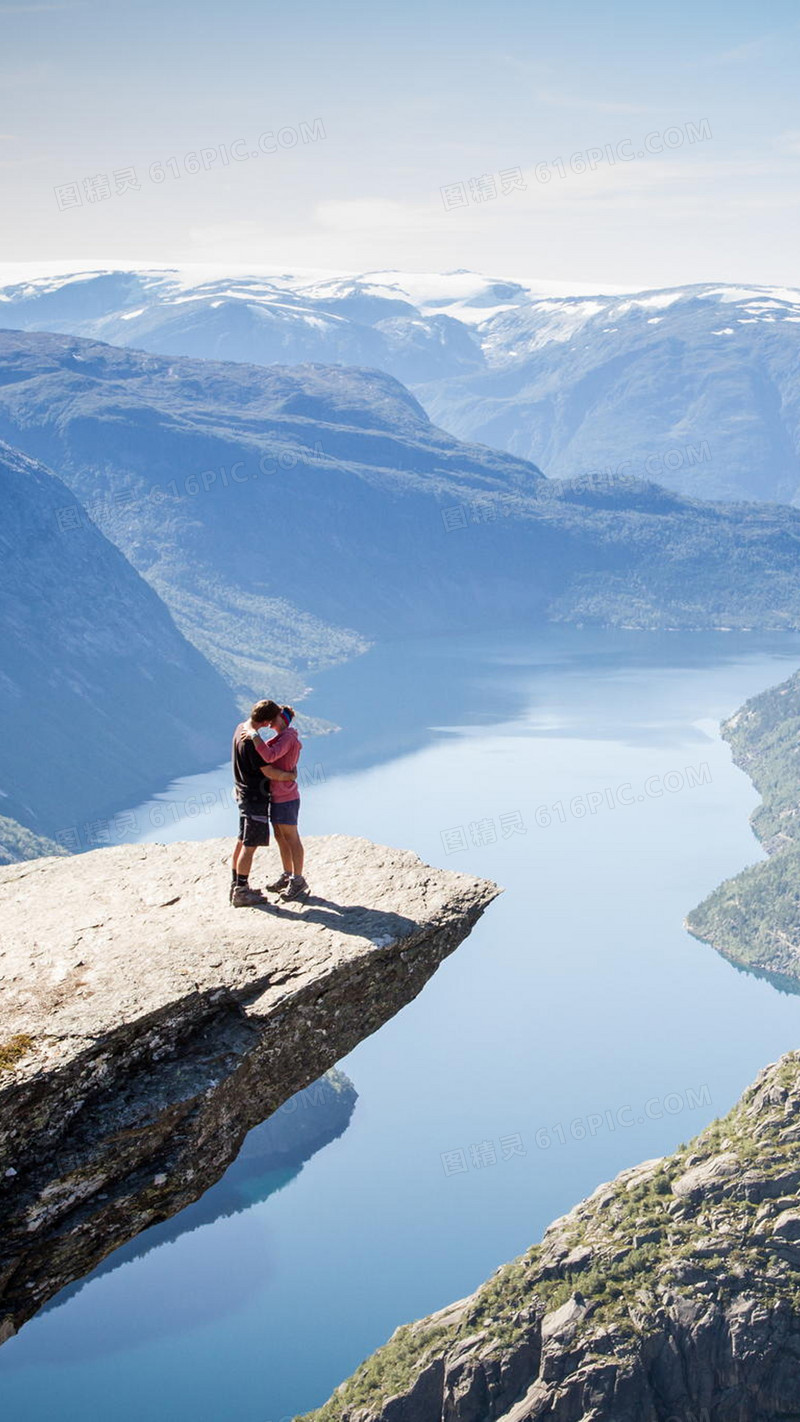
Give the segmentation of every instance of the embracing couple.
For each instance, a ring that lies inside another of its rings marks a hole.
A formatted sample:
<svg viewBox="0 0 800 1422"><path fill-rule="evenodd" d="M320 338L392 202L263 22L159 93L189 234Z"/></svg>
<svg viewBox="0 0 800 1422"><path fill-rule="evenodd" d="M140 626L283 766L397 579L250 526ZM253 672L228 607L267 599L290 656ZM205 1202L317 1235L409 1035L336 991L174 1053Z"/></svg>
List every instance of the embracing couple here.
<svg viewBox="0 0 800 1422"><path fill-rule="evenodd" d="M300 797L297 781L297 768L302 744L292 724L295 713L290 706L280 706L272 700L261 700L253 706L249 719L237 726L232 743L232 760L235 791L240 813L239 834L233 856L230 902L235 907L263 905L266 901L261 891L249 885L249 876L256 848L269 845L271 821L282 862L282 872L274 882L266 886L268 891L278 893L287 901L305 897L309 888L303 875L304 853L298 830ZM276 733L265 742L261 734L268 731Z"/></svg>

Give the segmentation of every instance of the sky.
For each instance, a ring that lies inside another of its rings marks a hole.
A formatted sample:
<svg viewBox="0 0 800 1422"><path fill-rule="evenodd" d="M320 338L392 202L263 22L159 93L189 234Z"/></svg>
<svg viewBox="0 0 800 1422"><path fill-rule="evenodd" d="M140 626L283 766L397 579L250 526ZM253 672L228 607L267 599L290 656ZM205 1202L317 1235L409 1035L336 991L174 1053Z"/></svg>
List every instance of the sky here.
<svg viewBox="0 0 800 1422"><path fill-rule="evenodd" d="M371 0L234 0L212 6L201 0L63 0L0 2L0 262L196 263L275 269L445 271L466 268L501 276L633 288L720 281L800 286L800 96L800 9L795 0L597 4L595 0L411 0L381 5Z"/></svg>

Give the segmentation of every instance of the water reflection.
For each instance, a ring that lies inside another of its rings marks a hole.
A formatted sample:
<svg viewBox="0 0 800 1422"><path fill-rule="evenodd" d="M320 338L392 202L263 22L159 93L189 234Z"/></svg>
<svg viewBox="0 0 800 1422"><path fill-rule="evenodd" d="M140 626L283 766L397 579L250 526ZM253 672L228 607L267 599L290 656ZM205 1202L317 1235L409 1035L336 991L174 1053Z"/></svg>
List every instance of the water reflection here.
<svg viewBox="0 0 800 1422"><path fill-rule="evenodd" d="M262 1203L197 1228L98 1279L64 1307L42 1315L0 1351L0 1409L31 1422L49 1422L57 1396L60 1422L100 1416L113 1391L115 1422L264 1422L313 1408L399 1325L467 1295L499 1265L530 1245L549 1222L622 1168L671 1150L729 1107L765 1063L797 1044L798 998L729 964L683 929L685 915L720 883L762 855L747 823L758 797L719 736L718 723L754 694L783 679L800 659L799 638L577 633L459 637L390 645L318 678L307 709L341 724L341 733L309 743L308 758L326 773L303 797L306 833L343 832L412 848L429 862L495 879L507 892L413 1002L358 1047L342 1065L359 1083L359 1107L346 1134ZM230 809L215 823L201 815L148 836L175 839L231 833ZM642 1109L645 1101L677 1099L703 1104L657 1118ZM575 1139L569 1123L596 1115L609 1125ZM504 837L499 817L517 813L526 831ZM505 1158L499 1142L520 1137L524 1149ZM462 1151L467 1168L448 1175L445 1162ZM707 763L709 771L689 786L684 769ZM630 785L635 793L606 798L605 789ZM486 1143L494 1143L497 1163L486 1163ZM495 837L472 830L493 821ZM685 788L668 792L679 771Z"/></svg>
<svg viewBox="0 0 800 1422"><path fill-rule="evenodd" d="M334 1068L316 1082L287 1101L275 1114L248 1134L238 1156L219 1181L197 1201L172 1218L154 1226L117 1249L86 1277L68 1286L44 1306L39 1316L58 1312L96 1281L119 1272L131 1280L130 1309L124 1319L113 1310L101 1314L90 1332L80 1334L51 1332L44 1356L53 1362L97 1356L128 1346L133 1329L141 1341L189 1331L242 1308L271 1275L268 1245L258 1231L242 1233L234 1218L258 1206L296 1179L307 1162L327 1145L344 1134L351 1121L357 1099L356 1087L344 1073ZM161 1249L167 1262L158 1290L138 1295L134 1272L125 1267ZM190 1286L179 1262L180 1242L190 1235L198 1235L189 1243L193 1258ZM24 1331L15 1341L14 1352L20 1366L25 1362ZM226 1220L235 1224L225 1233L225 1250L218 1249L219 1229Z"/></svg>

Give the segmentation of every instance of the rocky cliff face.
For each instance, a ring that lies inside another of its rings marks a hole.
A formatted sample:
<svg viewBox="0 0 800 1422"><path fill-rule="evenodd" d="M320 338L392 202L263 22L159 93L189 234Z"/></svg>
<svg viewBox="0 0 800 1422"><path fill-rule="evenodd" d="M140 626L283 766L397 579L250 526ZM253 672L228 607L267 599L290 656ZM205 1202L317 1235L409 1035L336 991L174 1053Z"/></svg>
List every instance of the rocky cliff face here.
<svg viewBox="0 0 800 1422"><path fill-rule="evenodd" d="M475 1295L399 1331L313 1416L317 1422L528 1422L787 1422L800 1414L800 1055L793 1052L763 1072L731 1114L674 1155L623 1173L549 1228L541 1244L497 1272Z"/></svg>
<svg viewBox="0 0 800 1422"><path fill-rule="evenodd" d="M415 996L445 956L463 939L497 891L492 884L427 867L414 854L338 837L309 841L309 871L315 892L304 905L232 910L227 903L229 845L226 841L108 849L68 860L47 859L0 869L0 909L5 925L0 968L0 1337L9 1336L55 1292L93 1268L110 1250L199 1197L235 1158L246 1133L331 1066Z"/></svg>

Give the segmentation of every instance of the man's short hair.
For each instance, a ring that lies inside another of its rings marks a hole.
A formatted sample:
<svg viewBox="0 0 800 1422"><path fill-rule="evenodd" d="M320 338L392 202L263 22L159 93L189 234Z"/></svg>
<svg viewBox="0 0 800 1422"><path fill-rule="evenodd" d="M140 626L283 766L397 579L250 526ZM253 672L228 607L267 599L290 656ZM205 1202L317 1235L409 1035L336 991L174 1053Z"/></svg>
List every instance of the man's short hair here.
<svg viewBox="0 0 800 1422"><path fill-rule="evenodd" d="M280 707L272 700L261 700L254 704L251 711L250 716L251 721L255 724L273 721L280 711Z"/></svg>

